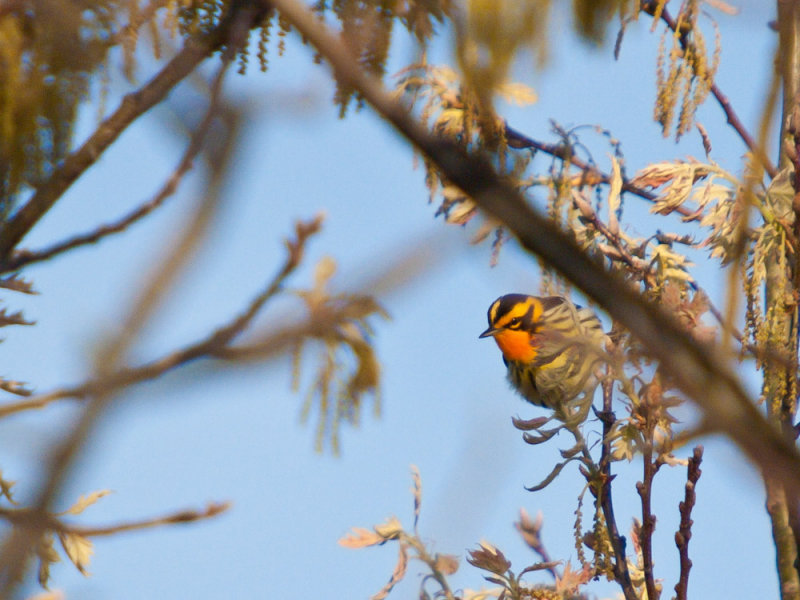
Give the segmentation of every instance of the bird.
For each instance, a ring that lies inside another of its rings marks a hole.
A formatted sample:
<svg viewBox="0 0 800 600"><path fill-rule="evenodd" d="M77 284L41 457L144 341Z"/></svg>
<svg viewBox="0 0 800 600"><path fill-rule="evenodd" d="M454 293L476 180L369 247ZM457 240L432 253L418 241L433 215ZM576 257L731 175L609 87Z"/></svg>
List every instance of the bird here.
<svg viewBox="0 0 800 600"><path fill-rule="evenodd" d="M588 399L587 412L597 383L596 370L601 365L606 335L599 319L592 309L579 307L563 296L547 296L541 297L514 293L501 296L490 305L488 312L488 328L480 334L479 338L493 337L502 353L510 384L524 399L534 405L559 410L566 414L570 413L569 405L577 398Z"/></svg>

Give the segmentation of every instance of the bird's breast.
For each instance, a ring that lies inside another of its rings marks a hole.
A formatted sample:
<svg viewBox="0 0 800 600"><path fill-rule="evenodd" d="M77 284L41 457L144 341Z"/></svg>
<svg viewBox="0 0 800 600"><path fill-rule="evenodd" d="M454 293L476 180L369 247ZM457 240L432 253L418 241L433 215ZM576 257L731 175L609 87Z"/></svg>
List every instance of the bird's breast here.
<svg viewBox="0 0 800 600"><path fill-rule="evenodd" d="M511 330L504 330L494 335L495 341L503 354L504 358L509 361L514 361L526 363L532 362L535 358L537 354L536 348L531 342L531 337L529 333L525 331Z"/></svg>

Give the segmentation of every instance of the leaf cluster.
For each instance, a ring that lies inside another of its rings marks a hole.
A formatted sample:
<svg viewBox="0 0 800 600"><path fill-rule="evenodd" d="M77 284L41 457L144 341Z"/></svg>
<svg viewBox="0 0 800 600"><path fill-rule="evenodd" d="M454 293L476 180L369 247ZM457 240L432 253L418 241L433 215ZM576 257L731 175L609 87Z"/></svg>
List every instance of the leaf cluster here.
<svg viewBox="0 0 800 600"><path fill-rule="evenodd" d="M375 398L375 413L379 415L380 407L377 396L380 377L380 365L370 339L372 331L368 318L375 317L389 318L386 312L372 297L343 294L331 294L326 288L336 269L334 260L327 256L317 265L314 286L311 290L297 292L306 304L311 322L328 323L333 315L337 315L335 328L321 327L318 333L308 337L319 346L317 372L308 392L302 412L302 421L307 421L313 409L318 413L316 447L321 452L328 442L333 452L338 454L340 447L339 429L342 422L358 426L363 396L371 393ZM292 350L293 362L293 389L299 388L302 353L309 342L300 337Z"/></svg>

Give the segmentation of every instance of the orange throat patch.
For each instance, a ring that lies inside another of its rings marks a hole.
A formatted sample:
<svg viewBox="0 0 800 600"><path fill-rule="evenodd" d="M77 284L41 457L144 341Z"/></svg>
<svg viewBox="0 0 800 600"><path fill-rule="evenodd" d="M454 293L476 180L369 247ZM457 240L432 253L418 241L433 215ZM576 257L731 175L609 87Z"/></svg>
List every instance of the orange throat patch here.
<svg viewBox="0 0 800 600"><path fill-rule="evenodd" d="M536 348L531 343L531 338L529 333L525 331L505 329L495 334L494 337L495 341L502 352L506 360L527 363L533 361L537 354Z"/></svg>

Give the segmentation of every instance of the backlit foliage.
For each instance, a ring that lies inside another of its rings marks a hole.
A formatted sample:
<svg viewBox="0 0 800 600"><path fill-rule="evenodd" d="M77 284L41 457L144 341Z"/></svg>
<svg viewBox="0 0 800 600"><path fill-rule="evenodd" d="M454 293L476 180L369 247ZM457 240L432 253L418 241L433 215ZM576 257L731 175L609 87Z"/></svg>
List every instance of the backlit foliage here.
<svg viewBox="0 0 800 600"><path fill-rule="evenodd" d="M0 218L4 218L13 207L13 199L23 186L34 186L48 176L69 150L79 107L88 99L91 86L98 74L107 67L107 53L114 44L115 22L121 4L113 2L68 2L55 0L39 2L11 2L0 11Z"/></svg>
<svg viewBox="0 0 800 600"><path fill-rule="evenodd" d="M136 53L143 30L151 37L150 47L158 58L163 53L163 36L177 40L210 34L229 16L233 3L222 0L176 0L145 2L130 0L78 3L61 0L20 0L7 3L0 12L0 219L13 209L18 196L48 177L72 148L74 127L79 108L91 99L91 91L106 87L112 49L121 48L125 73L130 79L136 75ZM452 8L449 0L409 1L388 3L353 0L322 1L314 6L320 16L333 15L341 25L351 50L365 69L379 75L383 73L395 24L401 24L422 46L429 41L436 25L448 17ZM271 37L277 32L279 54L283 52L285 36L292 26L269 8L253 34L258 37L255 52L260 70L266 71ZM343 113L356 92L339 86L335 100ZM239 55L240 72L245 72L252 50L246 46Z"/></svg>
<svg viewBox="0 0 800 600"><path fill-rule="evenodd" d="M380 407L377 396L380 376L380 365L369 339L372 332L368 319L374 316L388 318L387 313L370 297L341 294L331 295L326 288L335 271L335 264L331 258L325 258L317 265L314 289L298 292L305 302L312 320L324 323L337 313L337 324L335 328L322 330L315 340L319 343L318 364L314 381L309 390L303 410L303 420L306 421L315 409L317 413L316 449L321 452L327 442L335 454L339 452L339 433L342 422L359 425L362 399L365 394L371 394L375 399L375 413L379 415ZM293 388L299 388L301 360L304 348L309 343L302 339L293 348Z"/></svg>
<svg viewBox="0 0 800 600"><path fill-rule="evenodd" d="M463 78L464 88L481 109L480 113L489 123L494 117L493 98L508 81L508 74L514 60L518 59L522 50L530 50L539 66L546 63L552 32L561 29L553 26L551 15L560 6L552 0L531 0L524 2L513 0L467 0L462 11L455 15L457 57ZM623 22L637 17L642 2L638 0L573 0L572 5L572 17L575 28L581 36L593 43L604 41L608 25L616 14ZM487 143L492 143L491 128L485 126L483 134Z"/></svg>
<svg viewBox="0 0 800 600"><path fill-rule="evenodd" d="M470 92L460 85L458 74L447 66L413 65L398 75L397 92L406 95L417 105L421 120L439 135L456 141L466 149L473 151L481 151L489 139L495 164L499 171L524 191L535 182L523 177L531 159L530 153L510 151L506 140L504 122L493 113L481 116L480 104ZM444 216L448 223L464 225L478 213L474 202L443 177L433 165L425 160L426 184L430 193L430 201L434 202L439 195L441 199L436 214ZM534 91L524 85L508 82L497 85L496 92L508 101L524 105L534 102L536 98ZM495 249L499 250L502 238L495 224L487 220L474 235L475 241L483 240L495 230Z"/></svg>
<svg viewBox="0 0 800 600"><path fill-rule="evenodd" d="M516 571L512 569L512 562L497 548L488 542L481 542L476 549L468 551L466 562L481 571L484 579L491 584L491 588L454 590L447 579L460 568L460 558L455 555L434 553L419 532L418 527L422 496L421 480L418 471L413 466L414 484L414 521L412 530L407 530L396 517L390 517L386 522L369 529L354 526L351 532L339 540L341 547L359 549L377 546L389 542L398 546L398 559L389 581L379 592L372 596L372 600L383 600L407 574L409 560L421 562L428 573L422 580L419 598L441 598L450 600L582 600L588 597L581 594L580 590L592 577L593 570L587 567L573 571L572 564L548 561L540 536L542 520L532 521L524 511L516 525L524 541L543 559ZM539 571L549 571L555 579L554 585L532 584L526 581L526 576Z"/></svg>
<svg viewBox="0 0 800 600"><path fill-rule="evenodd" d="M713 53L709 50L707 41L699 25L699 19L702 13L699 0L687 0L678 15L675 31L666 30L662 35L659 51L657 73L657 96L654 115L655 120L661 124L664 136L669 136L674 126L676 140L689 131L694 126L694 116L698 106L704 102L710 91L718 67L721 47L716 24L712 21L715 31Z"/></svg>

